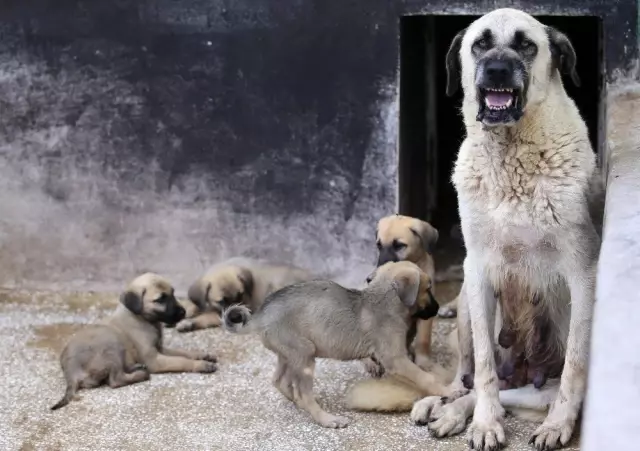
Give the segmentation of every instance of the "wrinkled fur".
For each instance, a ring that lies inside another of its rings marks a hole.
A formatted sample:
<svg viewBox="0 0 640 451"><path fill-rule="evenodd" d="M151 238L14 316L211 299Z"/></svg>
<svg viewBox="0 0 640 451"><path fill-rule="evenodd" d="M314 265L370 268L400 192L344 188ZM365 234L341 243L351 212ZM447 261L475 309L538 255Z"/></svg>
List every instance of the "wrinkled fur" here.
<svg viewBox="0 0 640 451"><path fill-rule="evenodd" d="M65 396L50 410L56 410L67 405L81 388L94 388L106 383L112 388L116 388L148 380L151 373L184 372L199 372L208 373L216 371L216 358L207 353L166 348L163 344L163 324L174 324L184 317L185 311L176 301L173 288L168 281L156 274L146 273L134 279L120 297L120 303L113 314L99 324L86 326L71 338L61 353L60 362L67 386Z"/></svg>
<svg viewBox="0 0 640 451"><path fill-rule="evenodd" d="M191 302L187 307L187 317L177 325L177 331L185 332L220 326L220 314L223 309L235 303L241 303L248 306L252 311L256 310L270 293L291 284L304 281L310 280L314 277L306 270L292 266L282 265L244 257L234 257L213 266L191 285L188 291L188 297Z"/></svg>
<svg viewBox="0 0 640 451"><path fill-rule="evenodd" d="M503 396L515 405L527 398L535 406L551 405L547 417L530 439L536 449L555 449L567 444L572 435L585 395L596 268L601 238L602 184L585 125L574 103L565 92L558 68L573 74L575 55L566 37L524 13L513 9L500 9L481 17L460 34L451 49L459 55L464 99L462 109L467 135L460 149L453 176L458 197L462 228L467 254L464 264L464 280L459 302L460 358L458 376L470 373L475 361L474 393L456 401L449 407L431 409L433 397L417 404L415 418L439 417L447 427L428 426L439 435L448 435L462 431L471 411L473 419L468 431L470 447L477 450L495 449L505 444ZM545 314L551 326L552 341L566 360L559 385L551 384L544 390L531 393L530 387L499 392L494 353L493 327L496 321L494 290L499 290L513 274L528 292L536 292L543 303L518 320L522 325L533 324L530 316ZM478 110L475 81L476 63L470 47L485 29L490 29L499 44L509 42L516 30L522 30L537 44L538 54L528 68L531 81L524 116L512 126L485 127L475 120ZM452 386L460 386L457 377Z"/></svg>
<svg viewBox="0 0 640 451"><path fill-rule="evenodd" d="M226 330L238 333L257 333L264 345L278 356L278 364L273 382L283 395L310 414L317 423L328 428L347 427L349 419L332 415L322 409L313 396L313 376L316 357L342 360L352 360L373 357L380 362L388 373L406 380L435 395L441 396L450 394L443 383L433 375L423 371L408 358L406 337L414 313L430 308L434 316L437 312L437 304L432 303L430 292L432 280L414 264L409 262L390 262L376 269L368 286L362 290L347 289L331 281L319 280L300 283L286 287L270 295L253 316L246 306L233 306L223 312L223 325Z"/></svg>

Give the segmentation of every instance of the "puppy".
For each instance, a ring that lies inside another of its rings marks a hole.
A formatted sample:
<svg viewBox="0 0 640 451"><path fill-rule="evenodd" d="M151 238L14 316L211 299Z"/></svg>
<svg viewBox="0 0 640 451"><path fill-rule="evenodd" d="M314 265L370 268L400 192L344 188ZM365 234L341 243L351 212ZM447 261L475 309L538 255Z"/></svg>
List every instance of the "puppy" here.
<svg viewBox="0 0 640 451"><path fill-rule="evenodd" d="M50 409L56 410L67 405L81 388L94 388L106 383L112 388L116 388L148 380L151 373L186 372L210 373L216 371L216 358L210 354L192 351L170 349L163 346L163 324L175 324L184 318L185 310L178 304L174 295L174 290L170 283L157 274L146 273L134 279L120 298L120 303L113 315L99 324L87 326L71 338L61 353L60 362L66 383L66 391L64 397Z"/></svg>
<svg viewBox="0 0 640 451"><path fill-rule="evenodd" d="M178 331L185 332L220 326L220 315L223 309L233 304L240 303L245 305L252 311L259 307L267 295L279 289L291 284L312 279L311 274L305 270L297 267L267 263L259 260L242 257L235 257L215 265L191 285L188 291L188 297L193 305L187 307L187 318L180 322L176 327Z"/></svg>
<svg viewBox="0 0 640 451"><path fill-rule="evenodd" d="M408 381L435 395L445 396L449 394L444 385L432 375L423 371L411 361L407 353L406 336L413 318L427 319L436 315L439 306L431 294L432 284L430 277L411 262L391 262L377 268L368 286L362 290L347 289L331 281L316 280L288 286L270 295L259 310L252 316L248 308L240 305L230 307L223 312L223 325L226 330L237 333L255 333L260 336L265 347L278 355L278 363L273 382L283 395L310 414L317 423L328 428L343 428L350 422L347 418L332 415L323 410L315 399L313 392L313 377L316 357L342 360L352 360L375 356L389 373Z"/></svg>
<svg viewBox="0 0 640 451"><path fill-rule="evenodd" d="M576 106L564 89L561 72L577 85L576 55L568 38L557 30L542 24L530 15L514 9L498 9L478 19L454 38L447 56L448 94L453 94L460 82L464 92L462 111L467 135L459 151L452 179L457 191L462 230L467 253L464 264L464 280L458 304L460 343L459 374L469 373L475 364L474 394L455 401L456 407L438 412L438 421L448 424L436 433L446 435L464 429L467 418L473 413L473 420L468 430L470 447L475 450L492 450L505 445L503 396L517 403L532 394L524 388L499 392L492 327L496 322L496 300L494 294L514 286L521 295L511 298L519 304L507 308L518 313L516 317L508 316L508 328L516 333L515 342L524 341L527 355L535 360L539 343L538 331L544 331L547 349L556 355L552 360L565 363L546 418L530 439L537 450L550 450L565 446L571 438L585 397L596 270L601 240L603 185L585 125ZM414 420L429 421L429 401L416 403ZM534 393L540 406L545 403L543 395Z"/></svg>

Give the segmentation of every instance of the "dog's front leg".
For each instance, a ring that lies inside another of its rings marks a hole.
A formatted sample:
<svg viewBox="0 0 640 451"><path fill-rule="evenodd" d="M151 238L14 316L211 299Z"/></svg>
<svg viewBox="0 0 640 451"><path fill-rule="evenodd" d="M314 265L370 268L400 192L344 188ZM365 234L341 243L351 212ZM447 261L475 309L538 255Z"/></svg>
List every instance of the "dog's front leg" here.
<svg viewBox="0 0 640 451"><path fill-rule="evenodd" d="M496 300L493 294L493 290L486 275L480 256L469 254L465 257L464 268L465 277L464 286L464 299L468 305L473 339L475 373L474 386L477 396L477 401L474 411L473 420L468 432L469 442L470 447L475 450L493 450L505 445L505 436L502 421L504 414L504 410L499 401L499 387L494 356L493 335L495 324L495 314Z"/></svg>
<svg viewBox="0 0 640 451"><path fill-rule="evenodd" d="M203 360L195 360L182 356L174 356L158 353L144 361L151 373L155 374L160 373L192 372L209 373L214 372L218 369L215 363Z"/></svg>
<svg viewBox="0 0 640 451"><path fill-rule="evenodd" d="M595 298L596 260L597 254L594 250L591 254L596 256L581 265L575 265L581 258L576 258L575 254L570 254L573 261L565 261L565 267L569 268L565 276L568 283L571 297L571 313L564 368L562 373L558 394L544 422L534 433L530 441L538 450L552 450L566 445L572 437L574 429L586 392L588 364L592 318ZM589 255L586 251L583 255Z"/></svg>
<svg viewBox="0 0 640 451"><path fill-rule="evenodd" d="M463 283L458 299L457 327L458 341L458 362L456 374L451 384L453 387L471 389L473 388L473 379L474 369L472 332L468 301L465 296L465 287Z"/></svg>
<svg viewBox="0 0 640 451"><path fill-rule="evenodd" d="M198 351L193 351L163 347L161 352L165 355L170 356L176 356L183 357L194 360L203 360L213 362L217 362L217 358L212 354L204 352Z"/></svg>

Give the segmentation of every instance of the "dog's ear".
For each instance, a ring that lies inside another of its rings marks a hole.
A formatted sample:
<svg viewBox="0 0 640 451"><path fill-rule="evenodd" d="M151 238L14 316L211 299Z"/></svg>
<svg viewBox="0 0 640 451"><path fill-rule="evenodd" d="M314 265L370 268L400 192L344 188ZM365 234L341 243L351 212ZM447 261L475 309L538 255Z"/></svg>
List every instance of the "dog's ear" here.
<svg viewBox="0 0 640 451"><path fill-rule="evenodd" d="M417 303L420 286L420 271L417 267L412 269L403 270L402 273L398 274L392 284L399 297L406 306L410 308Z"/></svg>
<svg viewBox="0 0 640 451"><path fill-rule="evenodd" d="M254 280L253 275L251 271L245 268L240 268L237 276L244 288L244 294L247 296L252 296L253 291L254 287Z"/></svg>
<svg viewBox="0 0 640 451"><path fill-rule="evenodd" d="M435 251L435 247L439 238L439 234L437 230L430 224L424 221L420 220L415 220L410 228L411 232L418 237L421 241L424 249L427 253L431 254Z"/></svg>
<svg viewBox="0 0 640 451"><path fill-rule="evenodd" d="M552 27L546 27L546 31L548 36L553 65L557 69L563 74L569 75L572 81L576 87L580 87L581 83L576 69L577 59L575 51L570 41L566 35Z"/></svg>
<svg viewBox="0 0 640 451"><path fill-rule="evenodd" d="M143 298L146 291L144 289L141 295L129 290L122 293L120 297L120 302L129 310L133 313L137 315L141 314L143 311Z"/></svg>
<svg viewBox="0 0 640 451"><path fill-rule="evenodd" d="M456 35L453 39L446 56L446 68L447 78L446 95L450 97L454 95L457 90L460 83L461 69L459 53L464 35L466 32L466 28L456 34Z"/></svg>
<svg viewBox="0 0 640 451"><path fill-rule="evenodd" d="M375 270L369 274L366 278L366 283L368 284L375 278L376 274L376 270Z"/></svg>
<svg viewBox="0 0 640 451"><path fill-rule="evenodd" d="M189 299L200 309L204 309L209 302L209 293L211 289L211 283L200 279L192 284L189 289L187 294Z"/></svg>

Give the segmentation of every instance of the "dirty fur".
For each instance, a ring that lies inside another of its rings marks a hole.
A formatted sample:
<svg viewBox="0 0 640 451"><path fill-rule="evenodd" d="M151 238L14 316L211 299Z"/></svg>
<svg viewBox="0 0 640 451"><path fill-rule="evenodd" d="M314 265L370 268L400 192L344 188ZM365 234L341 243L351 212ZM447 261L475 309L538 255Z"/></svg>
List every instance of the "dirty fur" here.
<svg viewBox="0 0 640 451"><path fill-rule="evenodd" d="M438 307L430 293L432 282L430 277L411 262L389 262L376 269L370 278L370 283L362 290L347 289L332 281L320 280L304 282L288 286L270 295L253 316L246 306L232 306L223 312L223 325L226 330L237 333L254 333L259 335L265 347L278 355L278 365L273 380L274 385L285 397L310 414L319 425L329 428L342 428L350 424L347 418L330 414L322 409L313 396L313 376L316 358L328 358L340 360L352 360L373 357L381 363L387 373L406 380L433 395L444 396L451 394L437 377L422 370L409 359L406 343L406 335L414 316L427 317L436 315Z"/></svg>
<svg viewBox="0 0 640 451"><path fill-rule="evenodd" d="M174 295L174 289L168 281L155 273L145 273L134 279L120 297L120 303L113 314L99 324L86 326L71 338L61 353L60 362L66 384L65 396L50 409L58 410L73 400L78 390L84 388L94 388L107 383L112 389L149 380L150 374L174 372L193 372L210 373L216 371L216 357L208 353L166 348L163 343L163 324L174 324L184 318L185 310L178 303Z"/></svg>
<svg viewBox="0 0 640 451"><path fill-rule="evenodd" d="M494 290L503 286L512 275L517 276L528 293L537 293L541 301L539 310L516 320L522 325L532 324L528 316L538 317L544 310L565 362L560 383L533 393L532 406L550 406L547 416L530 441L537 450L557 449L569 443L582 406L586 387L596 268L600 242L602 183L584 121L564 89L560 71L577 83L575 53L567 38L559 32L543 25L528 14L514 9L498 9L478 19L454 39L448 61L450 84L455 85L458 76L465 92L462 109L467 136L461 146L452 179L457 190L462 228L467 254L464 264L465 275L458 310L459 331L473 330L473 334L461 334L459 369L475 365L474 394L454 401L459 407L435 410L450 423L437 433L444 435L460 432L473 411L473 420L468 430L469 446L475 450L490 450L505 445L503 396L510 396L510 404L517 404L528 397L530 386L499 392L492 332L496 323ZM487 124L480 113L478 75L484 73L482 55L489 54L476 46L487 30L491 32L493 57L519 59L516 64L525 67L516 85L528 76L529 83L522 113L501 125ZM537 51L525 57L511 48L517 33L524 34ZM425 401L416 418L429 417L429 401ZM454 379L453 387L461 383Z"/></svg>
<svg viewBox="0 0 640 451"><path fill-rule="evenodd" d="M233 304L240 303L248 306L251 311L255 311L269 294L291 284L313 279L312 274L304 269L293 266L282 265L246 257L234 257L213 266L189 286L188 295L190 302L187 306L187 316L176 327L179 332L186 332L220 326L220 314L223 309Z"/></svg>

